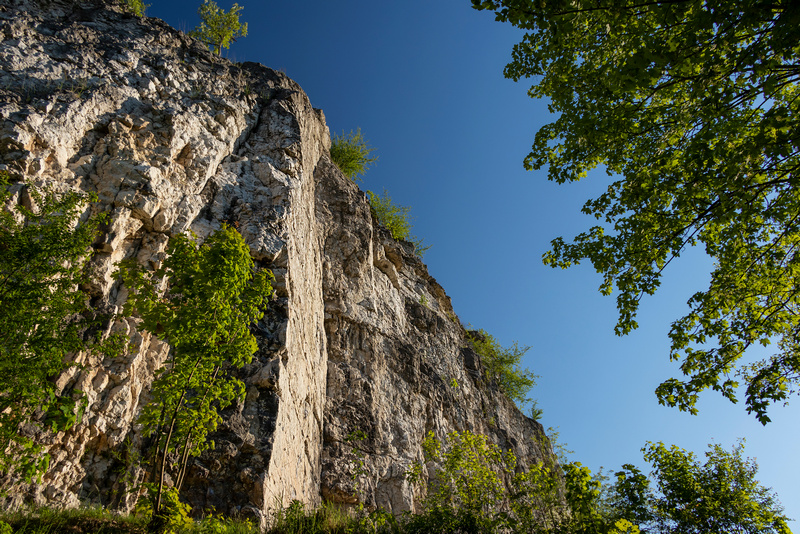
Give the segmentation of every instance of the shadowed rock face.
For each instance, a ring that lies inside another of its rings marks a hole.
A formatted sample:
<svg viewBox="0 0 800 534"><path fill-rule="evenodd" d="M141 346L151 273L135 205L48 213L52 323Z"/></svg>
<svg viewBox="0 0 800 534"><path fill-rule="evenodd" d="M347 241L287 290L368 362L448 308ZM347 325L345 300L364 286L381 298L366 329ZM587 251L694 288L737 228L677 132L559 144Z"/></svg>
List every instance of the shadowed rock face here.
<svg viewBox="0 0 800 534"><path fill-rule="evenodd" d="M202 45L156 19L138 19L110 3L61 0L3 0L0 4L0 163L16 178L62 190L96 191L101 200L85 213L109 212L111 218L88 265L93 281L87 288L94 306L107 313L119 312L127 294L113 276L115 262L132 257L152 267L160 263L170 235L190 230L203 238L225 223L238 227L258 264L275 272L277 291L267 316L254 327L260 346L252 364L238 372L247 385L246 399L227 411L213 450L194 461L182 495L198 511L212 507L221 512L241 512L262 520L270 507L296 499L315 505L323 498L346 504L361 502L395 511L414 510L416 496L403 477L407 466L422 459L421 442L428 431L469 430L490 435L500 446L513 448L524 464L551 456L540 425L529 419L484 379L479 357L469 349L448 298L407 243L397 242L372 217L366 197L329 159L329 132L322 112L314 109L299 86L283 75L255 63L236 65L210 54ZM40 486L15 485L6 504L31 500L77 505L82 500L131 509L137 496L129 491L146 477L137 461L149 445L135 422L155 371L165 359L169 347L139 329L136 317L109 323L108 330L130 335L133 348L123 357L114 359L78 354L79 364L57 379L59 387L84 391L90 403L82 423L66 433L39 435L52 456L51 467ZM358 429L368 436L360 442L346 441Z"/></svg>

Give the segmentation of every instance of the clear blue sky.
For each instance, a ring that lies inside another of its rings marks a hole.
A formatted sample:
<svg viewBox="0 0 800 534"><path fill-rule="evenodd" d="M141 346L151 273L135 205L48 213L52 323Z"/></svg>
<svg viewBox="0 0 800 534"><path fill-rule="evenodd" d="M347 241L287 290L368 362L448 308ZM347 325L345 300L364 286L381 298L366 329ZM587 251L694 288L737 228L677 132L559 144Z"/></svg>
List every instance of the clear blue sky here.
<svg viewBox="0 0 800 534"><path fill-rule="evenodd" d="M600 466L615 470L625 463L644 465L640 451L647 441L661 441L703 454L712 440L730 449L739 437L747 438L746 454L759 460L759 481L777 491L789 517L800 520L800 463L798 459L800 399L792 407L773 407L767 428L713 392L701 397L699 417L659 406L653 391L661 381L680 373L667 357L669 323L684 314L690 294L706 287L710 263L700 253L687 255L669 267L661 290L642 304L638 330L622 339L613 335L616 313L614 298L599 295L600 278L589 265L558 272L542 265L541 256L555 236L571 237L594 222L578 212L584 201L604 190L607 178L599 173L578 184L560 186L547 181L544 172L526 172L521 165L538 127L551 120L546 103L527 98L528 83L506 80L501 72L522 32L494 21L493 14L471 10L469 0L405 0L401 2L366 0L295 0L291 2L245 1L241 19L249 23L249 36L234 43L226 55L235 61L254 61L285 72L304 88L314 106L323 109L332 133L359 128L377 150L379 161L366 175L362 189L387 190L398 204L413 206L415 233L433 246L424 257L431 273L447 291L462 322L483 328L507 345L516 340L532 347L523 363L541 376L533 394L544 411L543 426L558 427L560 438L575 453L571 456L596 471ZM201 0L152 0L148 13L185 32L200 23L195 11ZM227 10L233 2L222 0L219 5Z"/></svg>

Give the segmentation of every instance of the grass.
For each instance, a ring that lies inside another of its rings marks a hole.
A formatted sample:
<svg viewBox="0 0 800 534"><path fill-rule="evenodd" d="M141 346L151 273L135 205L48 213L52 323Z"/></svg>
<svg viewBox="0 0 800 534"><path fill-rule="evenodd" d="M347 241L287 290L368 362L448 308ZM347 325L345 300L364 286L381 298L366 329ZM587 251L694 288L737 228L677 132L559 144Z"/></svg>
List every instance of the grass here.
<svg viewBox="0 0 800 534"><path fill-rule="evenodd" d="M38 507L9 512L0 512L0 534L147 534L148 517L144 515L120 515L101 508L93 507L85 507L74 509L59 509L47 507ZM210 516L195 522L190 526L182 529L177 534L258 534L259 530L252 522ZM11 528L4 530L4 524Z"/></svg>
<svg viewBox="0 0 800 534"><path fill-rule="evenodd" d="M417 515L405 514L398 519L382 509L368 513L364 510L348 511L328 502L316 509L307 509L300 501L293 501L289 506L272 512L271 526L264 532L251 522L210 516L195 522L188 527L175 530L172 534L421 534L440 533L487 534L478 526L477 517L466 512L438 509ZM42 507L10 512L0 512L0 534L148 534L147 525L149 517L142 515L118 515L101 508L60 509Z"/></svg>
<svg viewBox="0 0 800 534"><path fill-rule="evenodd" d="M147 534L148 515L119 515L99 507L84 507L76 509L60 509L48 507L36 507L10 512L0 512L0 534ZM288 507L276 510L273 514L271 526L264 534L389 534L401 532L397 523L391 515L382 511L354 515L346 510L328 503L315 510L306 509L300 501L293 501ZM261 532L253 522L209 516L175 532L175 534L257 534Z"/></svg>
<svg viewBox="0 0 800 534"><path fill-rule="evenodd" d="M399 534L403 531L401 526L393 516L387 512L380 510L369 513L358 511L354 514L333 504L325 502L320 508L308 511L300 501L293 501L288 507L280 509L273 513L273 522L266 534Z"/></svg>
<svg viewBox="0 0 800 534"><path fill-rule="evenodd" d="M12 512L6 512L0 513L0 533L7 534L3 530L3 522L10 526L10 532L17 534L58 534L62 533L133 534L145 534L147 520L141 517L117 515L100 508L90 507L74 509L59 509L47 507L40 507L32 509L25 509Z"/></svg>
<svg viewBox="0 0 800 534"><path fill-rule="evenodd" d="M173 534L417 534L433 532L451 532L444 526L457 521L462 515L445 511L415 515L405 514L399 519L380 509L372 512L347 510L328 502L316 509L307 509L300 501L294 501L287 507L273 511L270 528L262 532L253 522L209 516L186 527L175 530ZM147 525L149 517L145 515L119 515L104 509L95 507L84 507L76 509L61 509L46 507L38 507L9 512L0 512L0 534L148 534Z"/></svg>

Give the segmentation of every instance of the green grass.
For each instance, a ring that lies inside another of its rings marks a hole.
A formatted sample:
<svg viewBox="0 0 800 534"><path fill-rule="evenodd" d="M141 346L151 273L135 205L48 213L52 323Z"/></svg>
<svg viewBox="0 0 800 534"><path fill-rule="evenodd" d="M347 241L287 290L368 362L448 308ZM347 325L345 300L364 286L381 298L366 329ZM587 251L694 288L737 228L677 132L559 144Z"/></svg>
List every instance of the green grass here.
<svg viewBox="0 0 800 534"><path fill-rule="evenodd" d="M6 534L3 530L3 521L12 528L11 532L18 534L58 534L62 533L133 534L146 534L146 519L129 516L117 515L100 508L59 509L46 507L39 507L32 509L25 509L12 512L0 512L0 533Z"/></svg>
<svg viewBox="0 0 800 534"><path fill-rule="evenodd" d="M300 501L293 501L289 506L273 512L270 527L265 531L261 531L252 522L211 516L195 522L190 526L177 530L174 534L344 534L397 534L442 531L440 527L454 520L449 516L445 522L440 514L406 515L398 520L389 513L381 510L371 512L347 510L330 503L325 503L317 509L307 509ZM47 507L25 508L14 512L0 512L0 534L148 534L147 525L149 519L148 515L118 515L102 508L88 507L73 509L59 509Z"/></svg>
<svg viewBox="0 0 800 534"><path fill-rule="evenodd" d="M147 534L147 524L149 519L148 515L118 515L101 508L89 507L74 509L59 509L47 507L25 508L14 512L0 512L0 534ZM382 511L367 513L354 514L334 505L327 503L315 510L307 509L298 501L294 501L288 507L274 511L271 526L264 534L400 534L399 526L391 515ZM246 521L210 516L179 530L174 534L260 534L258 526ZM4 530L4 524L11 528Z"/></svg>
<svg viewBox="0 0 800 534"><path fill-rule="evenodd" d="M288 507L280 509L273 513L273 521L271 527L266 534L400 534L403 530L392 515L381 510L369 513L363 512L352 513L330 503L325 503L319 508L315 510L307 510L300 501L293 501Z"/></svg>
<svg viewBox="0 0 800 534"><path fill-rule="evenodd" d="M39 507L10 512L0 512L0 534L146 534L149 517L142 515L118 515L101 508L89 507L74 509L60 509L45 507ZM181 529L179 534L259 534L259 529L252 522L211 516L195 522L187 528ZM9 526L11 530L4 530L3 523Z"/></svg>

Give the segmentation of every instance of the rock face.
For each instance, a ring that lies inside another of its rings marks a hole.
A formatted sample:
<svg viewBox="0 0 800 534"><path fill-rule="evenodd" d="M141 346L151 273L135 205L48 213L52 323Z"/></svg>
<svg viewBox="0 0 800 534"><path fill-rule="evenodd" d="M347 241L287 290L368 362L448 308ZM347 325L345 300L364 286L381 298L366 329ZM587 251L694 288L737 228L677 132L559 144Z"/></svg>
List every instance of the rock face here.
<svg viewBox="0 0 800 534"><path fill-rule="evenodd" d="M295 499L314 505L325 499L346 504L361 502L395 511L414 510L417 496L404 479L405 469L422 458L421 442L429 430L440 436L455 429L488 434L500 446L513 449L523 464L552 456L540 425L521 414L484 376L479 357L470 349L449 300L408 243L395 241L373 218L365 195L330 162L328 129L322 111L314 109L300 87L283 75L254 63L236 65L210 54L202 45L156 19L137 19L109 1L3 0L0 4L0 156L3 167L14 177L61 190L97 191L100 200L85 213L109 212L111 216L89 265L94 280L87 289L95 307L111 313L121 310L127 292L113 276L115 262L132 257L145 264L158 265L171 235L190 230L203 238L225 223L238 227L258 264L275 272L277 293L266 316L254 329L260 346L252 364L239 372L247 387L246 399L226 411L212 451L194 460L182 496L196 508L248 514L263 521L271 507ZM90 403L81 425L56 435L41 435L53 460L42 485L14 485L6 506L30 499L72 505L86 500L130 510L145 472L138 461L149 445L136 421L154 373L166 357L168 346L146 332L139 332L135 316L111 323L108 330L128 334L136 347L120 358L77 355L79 363L58 379L58 387L85 391ZM348 441L359 429L367 438Z"/></svg>

